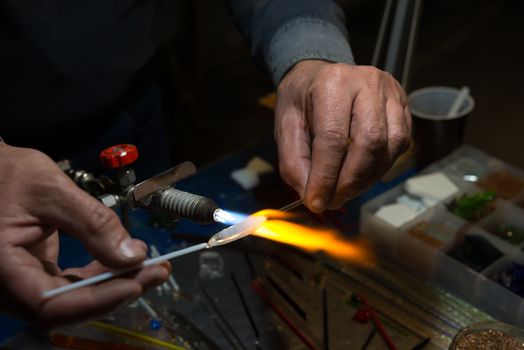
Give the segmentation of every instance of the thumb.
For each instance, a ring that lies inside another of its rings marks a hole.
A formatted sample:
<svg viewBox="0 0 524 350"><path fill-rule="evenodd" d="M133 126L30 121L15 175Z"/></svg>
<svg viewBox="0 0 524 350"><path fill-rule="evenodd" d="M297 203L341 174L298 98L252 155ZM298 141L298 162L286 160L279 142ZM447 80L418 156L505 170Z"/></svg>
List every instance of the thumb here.
<svg viewBox="0 0 524 350"><path fill-rule="evenodd" d="M145 243L136 239L132 239L121 223L114 211L106 207L100 202L76 186L60 169L56 168L51 181L46 181L46 175L42 176L32 187L36 186L37 195L31 206L31 214L44 221L44 224L56 227L80 240L90 253L105 266L116 268L137 264L145 259L147 248Z"/></svg>

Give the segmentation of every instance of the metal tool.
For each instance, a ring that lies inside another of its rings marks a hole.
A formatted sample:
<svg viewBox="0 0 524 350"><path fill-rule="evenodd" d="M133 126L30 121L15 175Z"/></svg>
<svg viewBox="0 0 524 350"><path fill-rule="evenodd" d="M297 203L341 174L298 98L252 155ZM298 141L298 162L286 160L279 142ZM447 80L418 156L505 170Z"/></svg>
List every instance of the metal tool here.
<svg viewBox="0 0 524 350"><path fill-rule="evenodd" d="M126 223L128 208L134 209L138 207L162 213L173 219L185 218L203 224L215 222L223 222L227 217L227 213L220 209L216 203L209 198L176 189L175 184L179 181L195 173L196 169L195 165L187 161L142 182L135 185L136 177L132 165L138 158L138 150L134 145L126 144L120 144L104 149L100 154L100 161L104 167L115 171L116 175L112 178L105 176L96 177L91 173L81 169L71 169L71 164L67 161L58 162L59 167L80 187L100 200L105 205L111 208L121 207L124 224Z"/></svg>
<svg viewBox="0 0 524 350"><path fill-rule="evenodd" d="M303 199L299 199L284 206L278 210L288 212L296 208L301 205L303 205L304 201Z"/></svg>

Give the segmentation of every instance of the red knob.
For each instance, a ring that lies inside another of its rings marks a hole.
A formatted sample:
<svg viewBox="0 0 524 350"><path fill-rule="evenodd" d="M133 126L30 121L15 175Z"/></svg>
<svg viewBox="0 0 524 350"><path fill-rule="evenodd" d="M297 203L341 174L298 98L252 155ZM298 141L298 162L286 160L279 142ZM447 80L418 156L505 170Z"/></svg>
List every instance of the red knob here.
<svg viewBox="0 0 524 350"><path fill-rule="evenodd" d="M138 151L135 145L128 144L119 144L107 148L100 153L100 159L102 164L105 168L114 169L123 167L132 164L138 157Z"/></svg>

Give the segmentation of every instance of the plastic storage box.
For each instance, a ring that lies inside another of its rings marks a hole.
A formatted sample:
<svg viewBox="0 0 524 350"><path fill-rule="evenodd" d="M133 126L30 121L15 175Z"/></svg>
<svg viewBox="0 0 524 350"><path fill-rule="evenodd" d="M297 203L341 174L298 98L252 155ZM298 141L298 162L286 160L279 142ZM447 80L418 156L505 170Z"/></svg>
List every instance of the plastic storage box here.
<svg viewBox="0 0 524 350"><path fill-rule="evenodd" d="M463 146L444 159L430 166L416 176L441 172L456 185L458 191L454 194L417 213L411 220L396 226L376 215L377 211L385 205L397 202L399 197L406 193L405 182L366 203L361 209L361 232L377 249L379 253L389 257L408 270L467 301L502 321L524 327L524 172L471 146ZM494 199L484 206L482 211L472 217L460 216L453 207L463 197L488 193L495 194Z"/></svg>

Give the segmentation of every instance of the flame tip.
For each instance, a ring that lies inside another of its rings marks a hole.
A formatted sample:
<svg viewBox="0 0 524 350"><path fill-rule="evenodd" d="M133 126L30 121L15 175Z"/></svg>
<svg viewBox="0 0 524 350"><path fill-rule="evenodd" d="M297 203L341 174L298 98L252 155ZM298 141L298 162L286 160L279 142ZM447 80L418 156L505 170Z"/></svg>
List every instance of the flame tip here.
<svg viewBox="0 0 524 350"><path fill-rule="evenodd" d="M350 242L337 231L333 228L316 228L303 225L286 220L295 216L289 213L283 212L276 210L266 209L258 212L252 215L264 215L268 220L258 229L253 234L256 236L294 246L310 252L317 252L322 251L329 255L341 260L358 262L364 264L374 260L372 256L365 247L357 242Z"/></svg>

